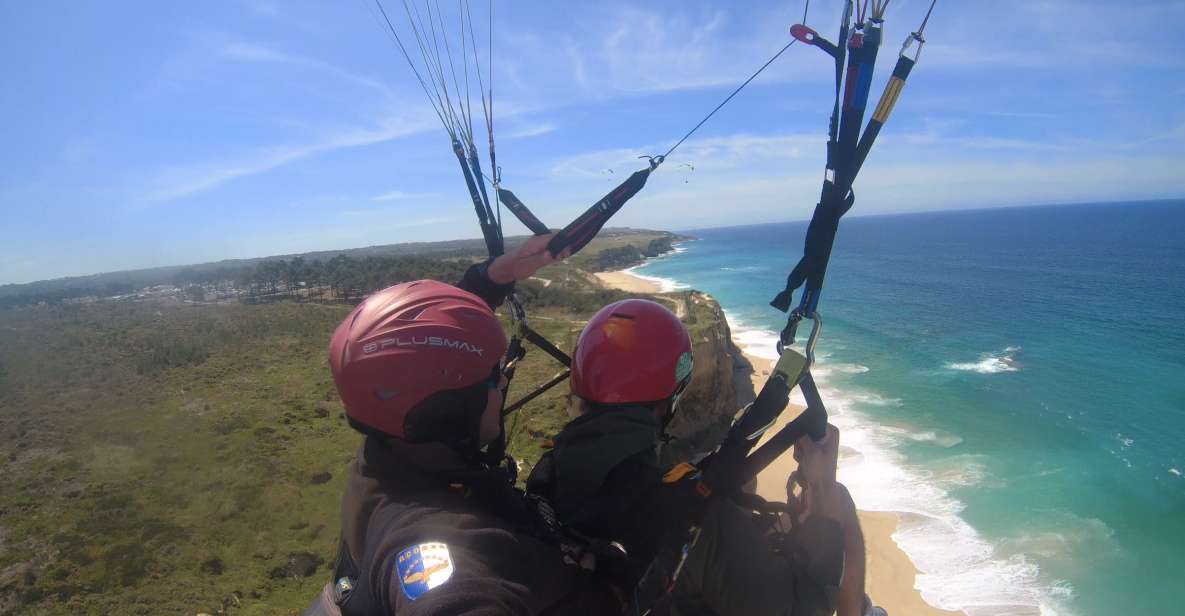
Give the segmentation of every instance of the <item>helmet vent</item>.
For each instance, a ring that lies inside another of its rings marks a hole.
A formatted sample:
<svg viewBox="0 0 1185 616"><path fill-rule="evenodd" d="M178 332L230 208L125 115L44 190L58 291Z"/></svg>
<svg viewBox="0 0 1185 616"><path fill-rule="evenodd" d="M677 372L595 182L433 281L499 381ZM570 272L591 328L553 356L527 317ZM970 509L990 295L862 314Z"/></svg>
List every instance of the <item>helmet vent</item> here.
<svg viewBox="0 0 1185 616"><path fill-rule="evenodd" d="M397 396L397 392L392 390L380 390L375 392L376 398L382 401L387 401Z"/></svg>
<svg viewBox="0 0 1185 616"><path fill-rule="evenodd" d="M418 307L398 315L397 319L405 321L413 321L419 318L419 316L429 307L424 306L422 307Z"/></svg>
<svg viewBox="0 0 1185 616"><path fill-rule="evenodd" d="M635 316L623 313L613 312L615 313L611 313L610 317L615 318L621 318L631 320L635 320Z"/></svg>

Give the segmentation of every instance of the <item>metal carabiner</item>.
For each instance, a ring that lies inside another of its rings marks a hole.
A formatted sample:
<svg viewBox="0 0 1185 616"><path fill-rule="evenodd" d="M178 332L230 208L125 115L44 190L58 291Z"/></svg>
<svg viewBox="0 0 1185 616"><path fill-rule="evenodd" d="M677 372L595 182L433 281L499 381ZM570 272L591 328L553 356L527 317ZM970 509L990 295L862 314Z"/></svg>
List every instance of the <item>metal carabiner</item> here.
<svg viewBox="0 0 1185 616"><path fill-rule="evenodd" d="M648 161L651 171L655 170L658 166L665 162L665 155L657 155L653 156L649 155L642 155L637 157L640 159L645 159Z"/></svg>
<svg viewBox="0 0 1185 616"><path fill-rule="evenodd" d="M793 344L798 322L805 318L812 320L812 328L805 346L805 355L807 359L806 368L810 368L814 362L814 350L821 332L822 324L821 316L817 310L805 315L800 311L796 310L791 313L788 323L776 345L776 350L781 356L788 344Z"/></svg>
<svg viewBox="0 0 1185 616"><path fill-rule="evenodd" d="M900 56L907 57L906 52L912 45L915 40L919 43L911 59L915 63L919 60L921 51L925 41L924 37L918 32L912 32L905 40L899 53Z"/></svg>
<svg viewBox="0 0 1185 616"><path fill-rule="evenodd" d="M808 317L813 321L812 329L805 346L805 355L807 359L806 369L809 369L813 364L815 360L814 350L820 334L821 333L822 323L821 315L817 311L813 311Z"/></svg>

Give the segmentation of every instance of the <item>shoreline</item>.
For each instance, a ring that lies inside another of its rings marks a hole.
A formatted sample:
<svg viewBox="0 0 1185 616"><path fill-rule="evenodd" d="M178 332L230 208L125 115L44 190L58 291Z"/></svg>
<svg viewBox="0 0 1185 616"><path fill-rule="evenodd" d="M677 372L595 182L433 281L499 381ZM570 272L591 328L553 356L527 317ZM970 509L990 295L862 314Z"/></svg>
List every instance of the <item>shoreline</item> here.
<svg viewBox="0 0 1185 616"><path fill-rule="evenodd" d="M632 293L663 293L662 287L659 283L638 276L627 270L597 272L593 273L604 286Z"/></svg>
<svg viewBox="0 0 1185 616"><path fill-rule="evenodd" d="M866 572L865 591L873 599L873 603L886 609L890 616L957 616L965 613L937 608L923 601L915 581L920 572L909 557L893 539L901 520L899 512L857 510L864 536L866 553ZM791 455L782 455L759 474L756 483L756 493L768 500L785 500L785 480L796 466ZM753 390L742 392L743 387L738 387L738 407L752 400L754 393L761 389L772 368L772 361L745 351L744 341L738 340L730 325L733 345L749 364L748 376ZM627 269L610 272L599 272L595 275L605 286L636 293L659 293L667 291L657 281L640 277ZM766 431L766 437L771 436L798 414L803 407L792 402L799 412L784 412L773 426Z"/></svg>

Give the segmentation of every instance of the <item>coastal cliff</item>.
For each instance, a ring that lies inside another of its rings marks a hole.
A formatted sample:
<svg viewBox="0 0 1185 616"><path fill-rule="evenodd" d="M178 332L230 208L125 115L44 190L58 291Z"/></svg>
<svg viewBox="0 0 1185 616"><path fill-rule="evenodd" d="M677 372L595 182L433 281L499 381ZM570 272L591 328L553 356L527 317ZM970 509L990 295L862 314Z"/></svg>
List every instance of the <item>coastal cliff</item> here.
<svg viewBox="0 0 1185 616"><path fill-rule="evenodd" d="M695 363L692 381L680 401L678 412L669 429L670 434L676 438L665 448L664 459L673 462L684 460L715 447L727 431L738 408L738 387L742 398L752 395L748 376L752 368L741 352L733 343L729 326L721 307L710 295L697 291L687 291L674 296L659 296L664 300L675 299L680 305L676 311L686 323L692 338Z"/></svg>

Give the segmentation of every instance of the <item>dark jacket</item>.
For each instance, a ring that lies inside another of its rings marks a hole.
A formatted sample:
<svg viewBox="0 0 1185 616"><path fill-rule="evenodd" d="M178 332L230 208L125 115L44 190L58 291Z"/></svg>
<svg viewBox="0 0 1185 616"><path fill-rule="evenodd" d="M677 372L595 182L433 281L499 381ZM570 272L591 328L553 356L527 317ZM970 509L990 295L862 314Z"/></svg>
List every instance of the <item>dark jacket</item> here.
<svg viewBox="0 0 1185 616"><path fill-rule="evenodd" d="M440 457L452 454L439 445L415 445L368 436L352 467L342 506L342 548L336 574L354 577L354 586L341 605L341 614L474 614L598 614L619 612L622 606L615 595L595 583L586 571L566 562L557 546L532 536L530 515L521 505L520 494L499 477L467 469L457 457L452 471L440 472ZM329 588L319 600L326 608L308 614L333 614L334 595ZM432 473L421 469L421 459L433 456Z"/></svg>
<svg viewBox="0 0 1185 616"><path fill-rule="evenodd" d="M641 407L598 409L572 421L555 437L553 449L542 457L527 482L527 490L549 498L561 522L589 536L622 543L629 554L627 565L617 565L635 583L659 549L663 535L684 519L679 509L687 505L679 484L664 484L655 448L660 428L652 410ZM801 616L833 613L831 593L840 580L834 567L817 567L818 561L842 562L842 534L837 523L812 517L798 532L808 534L772 537L755 522L753 512L723 499L712 500L703 520L699 537L682 567L676 590L655 608L655 614L700 615L772 615ZM811 555L799 548L813 542Z"/></svg>
<svg viewBox="0 0 1185 616"><path fill-rule="evenodd" d="M632 587L657 551L668 517L662 510L673 502L662 495L667 491L663 483L655 445L660 433L660 427L651 408L629 407L593 411L571 421L554 439L554 447L540 458L527 480L527 491L544 497L551 503L558 517L567 527L592 538L618 542L626 549L629 558L609 565L616 569L609 575L625 587Z"/></svg>
<svg viewBox="0 0 1185 616"><path fill-rule="evenodd" d="M352 465L342 503L341 542L334 579L308 609L305 616L372 614L426 615L431 614L599 614L620 612L622 604L618 597L563 555L558 544L538 538L536 518L509 477L465 462L459 454L440 443L412 444L369 434ZM495 309L511 290L509 285L494 285L485 274L488 262L472 266L457 286L474 293Z"/></svg>

